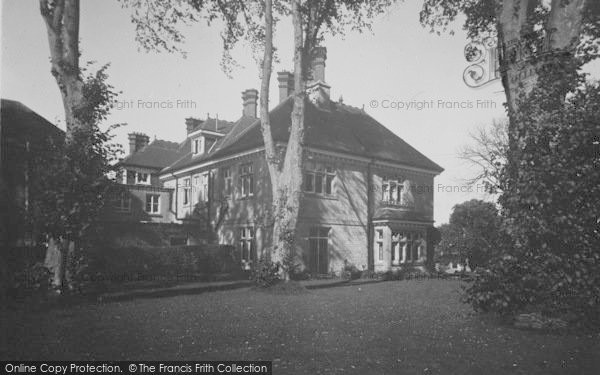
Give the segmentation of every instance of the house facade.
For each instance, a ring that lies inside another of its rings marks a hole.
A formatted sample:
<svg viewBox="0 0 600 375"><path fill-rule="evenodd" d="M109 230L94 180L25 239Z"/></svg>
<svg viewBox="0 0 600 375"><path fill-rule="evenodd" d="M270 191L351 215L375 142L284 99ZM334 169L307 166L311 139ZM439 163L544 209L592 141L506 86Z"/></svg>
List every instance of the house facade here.
<svg viewBox="0 0 600 375"><path fill-rule="evenodd" d="M37 237L39 233L27 225L26 216L31 214L33 208L31 204L35 194L35 186L39 184L39 178L32 170L37 156L41 154L53 144L60 144L64 139L65 135L63 131L25 105L17 101L1 98L0 106L0 249L9 246L32 246L39 242Z"/></svg>
<svg viewBox="0 0 600 375"><path fill-rule="evenodd" d="M304 177L297 233L296 261L311 273L318 274L340 273L345 265L352 264L358 268L385 271L404 266L422 266L426 260L428 252L428 231L433 225L433 179L444 170L382 125L361 109L330 99L330 88L325 82L326 49L319 50L312 62L313 81L307 87ZM272 231L271 210L272 201L270 181L257 111L258 91L250 88L242 93L242 116L234 122L208 118L204 120L190 118L186 120L187 136L167 162L160 161L154 169L143 155L152 143L134 152L123 161L123 182L127 182L149 220L177 223L192 223L205 230L213 231L219 243L237 246L241 254L242 267L248 268L269 251ZM269 113L274 141L283 153L287 144L291 122L293 78L291 73L281 71L278 75L280 103ZM130 183L137 181L137 173L142 173L141 181L146 181L143 173L148 173L150 184Z"/></svg>

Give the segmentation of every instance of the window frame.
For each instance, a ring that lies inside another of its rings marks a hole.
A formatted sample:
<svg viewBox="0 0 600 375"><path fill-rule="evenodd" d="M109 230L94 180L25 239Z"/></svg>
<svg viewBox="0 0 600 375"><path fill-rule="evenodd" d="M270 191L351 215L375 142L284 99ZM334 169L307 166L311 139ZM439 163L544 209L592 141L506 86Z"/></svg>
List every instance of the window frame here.
<svg viewBox="0 0 600 375"><path fill-rule="evenodd" d="M319 164L311 168L309 167L305 168L304 172L303 191L307 193L315 194L321 196L334 196L334 184L336 176L336 171L331 165Z"/></svg>
<svg viewBox="0 0 600 375"><path fill-rule="evenodd" d="M377 248L376 247L377 253L378 262L383 262L384 260L384 233L383 229L375 229L375 237L376 241L375 241Z"/></svg>
<svg viewBox="0 0 600 375"><path fill-rule="evenodd" d="M250 269L252 266L256 257L256 235L254 226L241 226L239 233L239 245L240 257L243 269Z"/></svg>
<svg viewBox="0 0 600 375"><path fill-rule="evenodd" d="M147 193L146 196L146 200L144 209L147 213L155 215L160 214L161 204L160 194L151 193ZM156 197L156 201L154 201L155 199Z"/></svg>
<svg viewBox="0 0 600 375"><path fill-rule="evenodd" d="M209 185L209 180L210 176L209 172L204 172L202 175L202 179L201 192L202 196L201 200L204 202L209 202L209 192L210 188Z"/></svg>
<svg viewBox="0 0 600 375"><path fill-rule="evenodd" d="M150 185L151 183L151 173L141 172L136 171L135 174L135 181L134 179L135 184L140 185ZM140 176L145 176L145 179L143 180L140 179Z"/></svg>
<svg viewBox="0 0 600 375"><path fill-rule="evenodd" d="M254 167L252 162L240 164L239 170L240 174L239 176L240 186L240 198L242 199L249 198L254 196Z"/></svg>
<svg viewBox="0 0 600 375"><path fill-rule="evenodd" d="M398 205L403 206L408 206L406 199L405 182L409 180L401 178L391 178L384 176L382 180L381 187L382 194L381 195L381 201L386 204Z"/></svg>
<svg viewBox="0 0 600 375"><path fill-rule="evenodd" d="M232 168L230 167L225 167L221 169L223 177L223 197L231 197L233 193L233 183Z"/></svg>
<svg viewBox="0 0 600 375"><path fill-rule="evenodd" d="M323 274L318 270L321 266L321 258L325 257L326 268L327 272L329 272L330 261L329 257L330 249L329 239L331 231L331 227L317 226L313 226L309 228L309 233L307 238L309 253L309 257L313 257L313 248L316 248L316 269L310 269L311 272L315 274ZM312 259L309 258L309 267L312 267ZM321 253L325 251L325 254Z"/></svg>
<svg viewBox="0 0 600 375"><path fill-rule="evenodd" d="M117 193L113 198L113 209L117 212L124 213L131 212L131 205L132 201L131 196L128 191L124 191ZM123 203L127 202L127 204L126 205Z"/></svg>
<svg viewBox="0 0 600 375"><path fill-rule="evenodd" d="M192 140L192 154L195 155L201 155L205 153L205 138L204 136L200 136Z"/></svg>
<svg viewBox="0 0 600 375"><path fill-rule="evenodd" d="M182 202L183 206L188 206L192 204L191 193L191 177L187 177L183 179L183 185L182 189L183 193Z"/></svg>

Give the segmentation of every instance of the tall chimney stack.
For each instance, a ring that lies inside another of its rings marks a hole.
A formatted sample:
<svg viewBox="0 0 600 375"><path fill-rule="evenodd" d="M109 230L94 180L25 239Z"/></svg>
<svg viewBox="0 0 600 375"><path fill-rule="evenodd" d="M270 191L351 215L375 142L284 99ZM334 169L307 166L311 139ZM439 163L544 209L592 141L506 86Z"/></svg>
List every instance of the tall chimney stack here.
<svg viewBox="0 0 600 375"><path fill-rule="evenodd" d="M243 115L246 116L256 118L257 116L257 108L258 90L254 89L248 89L242 92L243 106Z"/></svg>
<svg viewBox="0 0 600 375"><path fill-rule="evenodd" d="M287 71L278 72L278 77L277 77L279 84L279 102L281 103L293 93L294 89L294 77L292 73Z"/></svg>
<svg viewBox="0 0 600 375"><path fill-rule="evenodd" d="M186 130L186 134L189 134L193 132L197 127L199 125L203 123L203 120L198 119L196 118L190 117L185 119ZM207 118L208 120L208 116L207 114Z"/></svg>
<svg viewBox="0 0 600 375"><path fill-rule="evenodd" d="M321 82L325 83L325 70L327 55L327 49L324 47L315 47L311 54L311 74L313 82Z"/></svg>
<svg viewBox="0 0 600 375"><path fill-rule="evenodd" d="M129 144L129 153L130 155L138 151L147 145L148 145L149 141L149 136L143 133L139 133L135 132L134 133L130 133L128 134Z"/></svg>
<svg viewBox="0 0 600 375"><path fill-rule="evenodd" d="M327 106L330 102L330 86L325 81L325 69L327 54L327 49L324 47L316 47L311 51L310 72L310 81L307 85L307 92L310 101L320 106Z"/></svg>

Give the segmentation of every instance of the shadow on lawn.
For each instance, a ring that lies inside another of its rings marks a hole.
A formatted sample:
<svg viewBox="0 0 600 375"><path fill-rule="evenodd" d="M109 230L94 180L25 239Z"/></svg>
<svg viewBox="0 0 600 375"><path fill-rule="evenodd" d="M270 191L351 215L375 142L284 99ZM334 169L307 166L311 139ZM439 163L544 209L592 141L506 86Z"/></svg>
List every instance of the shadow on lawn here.
<svg viewBox="0 0 600 375"><path fill-rule="evenodd" d="M133 290L118 293L106 294L98 296L97 301L100 302L120 302L143 298L157 298L172 297L184 295L195 295L210 292L230 290L249 287L253 284L249 281L238 281L229 283L200 285L192 286L181 285L167 289Z"/></svg>

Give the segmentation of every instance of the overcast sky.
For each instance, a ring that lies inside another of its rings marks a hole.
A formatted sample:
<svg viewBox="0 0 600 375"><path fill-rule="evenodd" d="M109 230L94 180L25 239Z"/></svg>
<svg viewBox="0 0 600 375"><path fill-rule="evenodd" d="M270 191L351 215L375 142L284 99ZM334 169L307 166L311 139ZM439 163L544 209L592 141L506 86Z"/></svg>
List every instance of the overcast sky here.
<svg viewBox="0 0 600 375"><path fill-rule="evenodd" d="M332 100L342 96L346 104L364 108L372 116L446 170L435 179L435 224L447 222L452 206L472 198L490 199L482 192L456 192L457 188L466 191L465 180L474 172L457 157L457 150L469 141L469 131L506 116L503 106L505 99L500 81L496 81L478 89L468 88L461 77L467 64L462 53L467 40L458 23L454 28L457 34L437 36L422 27L418 20L421 0L396 5L385 15L375 21L372 33L349 33L345 39L330 37L325 41L328 52L326 80L332 87ZM118 131L118 141L126 145L126 134L133 131L144 132L150 136L180 142L185 136L184 118L192 116L203 118L208 114L229 120L236 120L242 112L241 92L248 88L259 88L258 68L250 57L249 49L241 46L234 53L242 67L235 70L231 80L220 70L221 44L218 27L199 24L185 29L187 59L178 54L140 52L135 40L134 25L130 22L129 11L122 8L117 0L81 0L81 61L96 61L98 65L110 63L110 83L121 93L119 101L135 103L132 107L113 111L109 123L128 123ZM60 94L50 71L48 42L37 0L2 0L2 28L1 97L20 101L63 129L64 117ZM281 59L273 71L292 70L292 33L290 20L285 20L279 25L275 42ZM425 108L394 109L390 107L392 102L432 103ZM138 101L165 103L173 108L157 109L139 108ZM274 73L271 90L273 105L277 100L277 81ZM473 107L462 109L446 105L450 101Z"/></svg>

